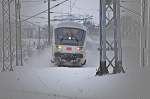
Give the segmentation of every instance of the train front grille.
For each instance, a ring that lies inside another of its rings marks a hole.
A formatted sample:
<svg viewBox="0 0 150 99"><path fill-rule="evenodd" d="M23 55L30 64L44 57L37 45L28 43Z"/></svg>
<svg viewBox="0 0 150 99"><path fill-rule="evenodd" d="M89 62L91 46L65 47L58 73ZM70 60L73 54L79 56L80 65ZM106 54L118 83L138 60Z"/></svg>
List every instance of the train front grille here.
<svg viewBox="0 0 150 99"><path fill-rule="evenodd" d="M83 58L83 54L79 54L65 53L55 53L55 55L54 53L55 57L61 57L59 58L64 59L68 61L77 59L78 58Z"/></svg>

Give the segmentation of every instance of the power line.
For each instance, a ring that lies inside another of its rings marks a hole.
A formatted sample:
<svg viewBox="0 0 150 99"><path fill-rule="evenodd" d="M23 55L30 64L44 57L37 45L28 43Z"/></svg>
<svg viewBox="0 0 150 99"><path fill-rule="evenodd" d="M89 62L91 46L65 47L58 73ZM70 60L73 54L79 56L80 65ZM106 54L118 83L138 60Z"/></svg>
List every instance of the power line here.
<svg viewBox="0 0 150 99"><path fill-rule="evenodd" d="M129 1L123 0L119 2L124 3L131 3L140 2L140 0Z"/></svg>
<svg viewBox="0 0 150 99"><path fill-rule="evenodd" d="M57 14L61 14L68 15L69 13L57 12L50 11L52 12L49 13L54 14L52 13ZM41 17L43 16L39 17L34 17L34 18L47 19L49 18L45 17ZM32 16L24 15L20 15L25 18L31 17ZM49 12L44 12L47 13Z"/></svg>
<svg viewBox="0 0 150 99"><path fill-rule="evenodd" d="M47 9L34 15L22 21L23 22L33 18L34 17L35 17L41 14L46 12L47 11L49 10ZM66 2L67 1L69 0L65 0L57 4L50 8L51 9L52 9Z"/></svg>
<svg viewBox="0 0 150 99"><path fill-rule="evenodd" d="M79 10L87 10L99 12L99 9L91 9L81 8L74 5L73 7ZM69 7L71 5L64 4L64 5Z"/></svg>
<svg viewBox="0 0 150 99"><path fill-rule="evenodd" d="M38 3L43 1L40 0L24 0L21 2L26 3Z"/></svg>

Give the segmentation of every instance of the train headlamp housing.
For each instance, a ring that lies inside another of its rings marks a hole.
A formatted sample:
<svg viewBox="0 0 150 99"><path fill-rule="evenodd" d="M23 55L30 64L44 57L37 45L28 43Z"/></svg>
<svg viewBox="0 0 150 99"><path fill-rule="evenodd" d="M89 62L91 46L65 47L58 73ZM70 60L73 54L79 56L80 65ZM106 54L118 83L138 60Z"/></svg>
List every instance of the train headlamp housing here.
<svg viewBox="0 0 150 99"><path fill-rule="evenodd" d="M82 47L77 47L77 50L80 51L84 48Z"/></svg>
<svg viewBox="0 0 150 99"><path fill-rule="evenodd" d="M80 51L80 47L77 47L77 50Z"/></svg>
<svg viewBox="0 0 150 99"><path fill-rule="evenodd" d="M62 49L62 46L61 45L57 45L56 48L58 49Z"/></svg>
<svg viewBox="0 0 150 99"><path fill-rule="evenodd" d="M59 49L63 48L61 47L63 46L58 46Z"/></svg>
<svg viewBox="0 0 150 99"><path fill-rule="evenodd" d="M69 40L73 39L71 38L73 37L68 37Z"/></svg>

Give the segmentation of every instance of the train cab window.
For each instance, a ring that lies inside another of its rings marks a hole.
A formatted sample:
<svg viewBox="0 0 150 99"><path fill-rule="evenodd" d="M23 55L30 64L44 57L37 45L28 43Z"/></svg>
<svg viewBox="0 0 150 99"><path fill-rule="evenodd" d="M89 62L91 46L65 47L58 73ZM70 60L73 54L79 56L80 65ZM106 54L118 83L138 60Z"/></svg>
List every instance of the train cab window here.
<svg viewBox="0 0 150 99"><path fill-rule="evenodd" d="M55 29L55 43L57 44L68 45L79 46L83 46L85 38L85 36L86 34L84 30L75 28L59 28Z"/></svg>

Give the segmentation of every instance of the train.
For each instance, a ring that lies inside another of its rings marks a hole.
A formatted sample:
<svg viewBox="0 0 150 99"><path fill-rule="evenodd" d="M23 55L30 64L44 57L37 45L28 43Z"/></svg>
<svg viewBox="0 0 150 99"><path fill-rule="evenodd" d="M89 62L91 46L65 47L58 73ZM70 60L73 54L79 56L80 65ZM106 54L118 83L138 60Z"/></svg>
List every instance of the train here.
<svg viewBox="0 0 150 99"><path fill-rule="evenodd" d="M85 26L80 23L76 22L71 22L71 21L69 22L62 22L58 24L54 27L53 33L52 46L52 58L51 62L58 66L82 66L86 64L86 38L87 30Z"/></svg>

